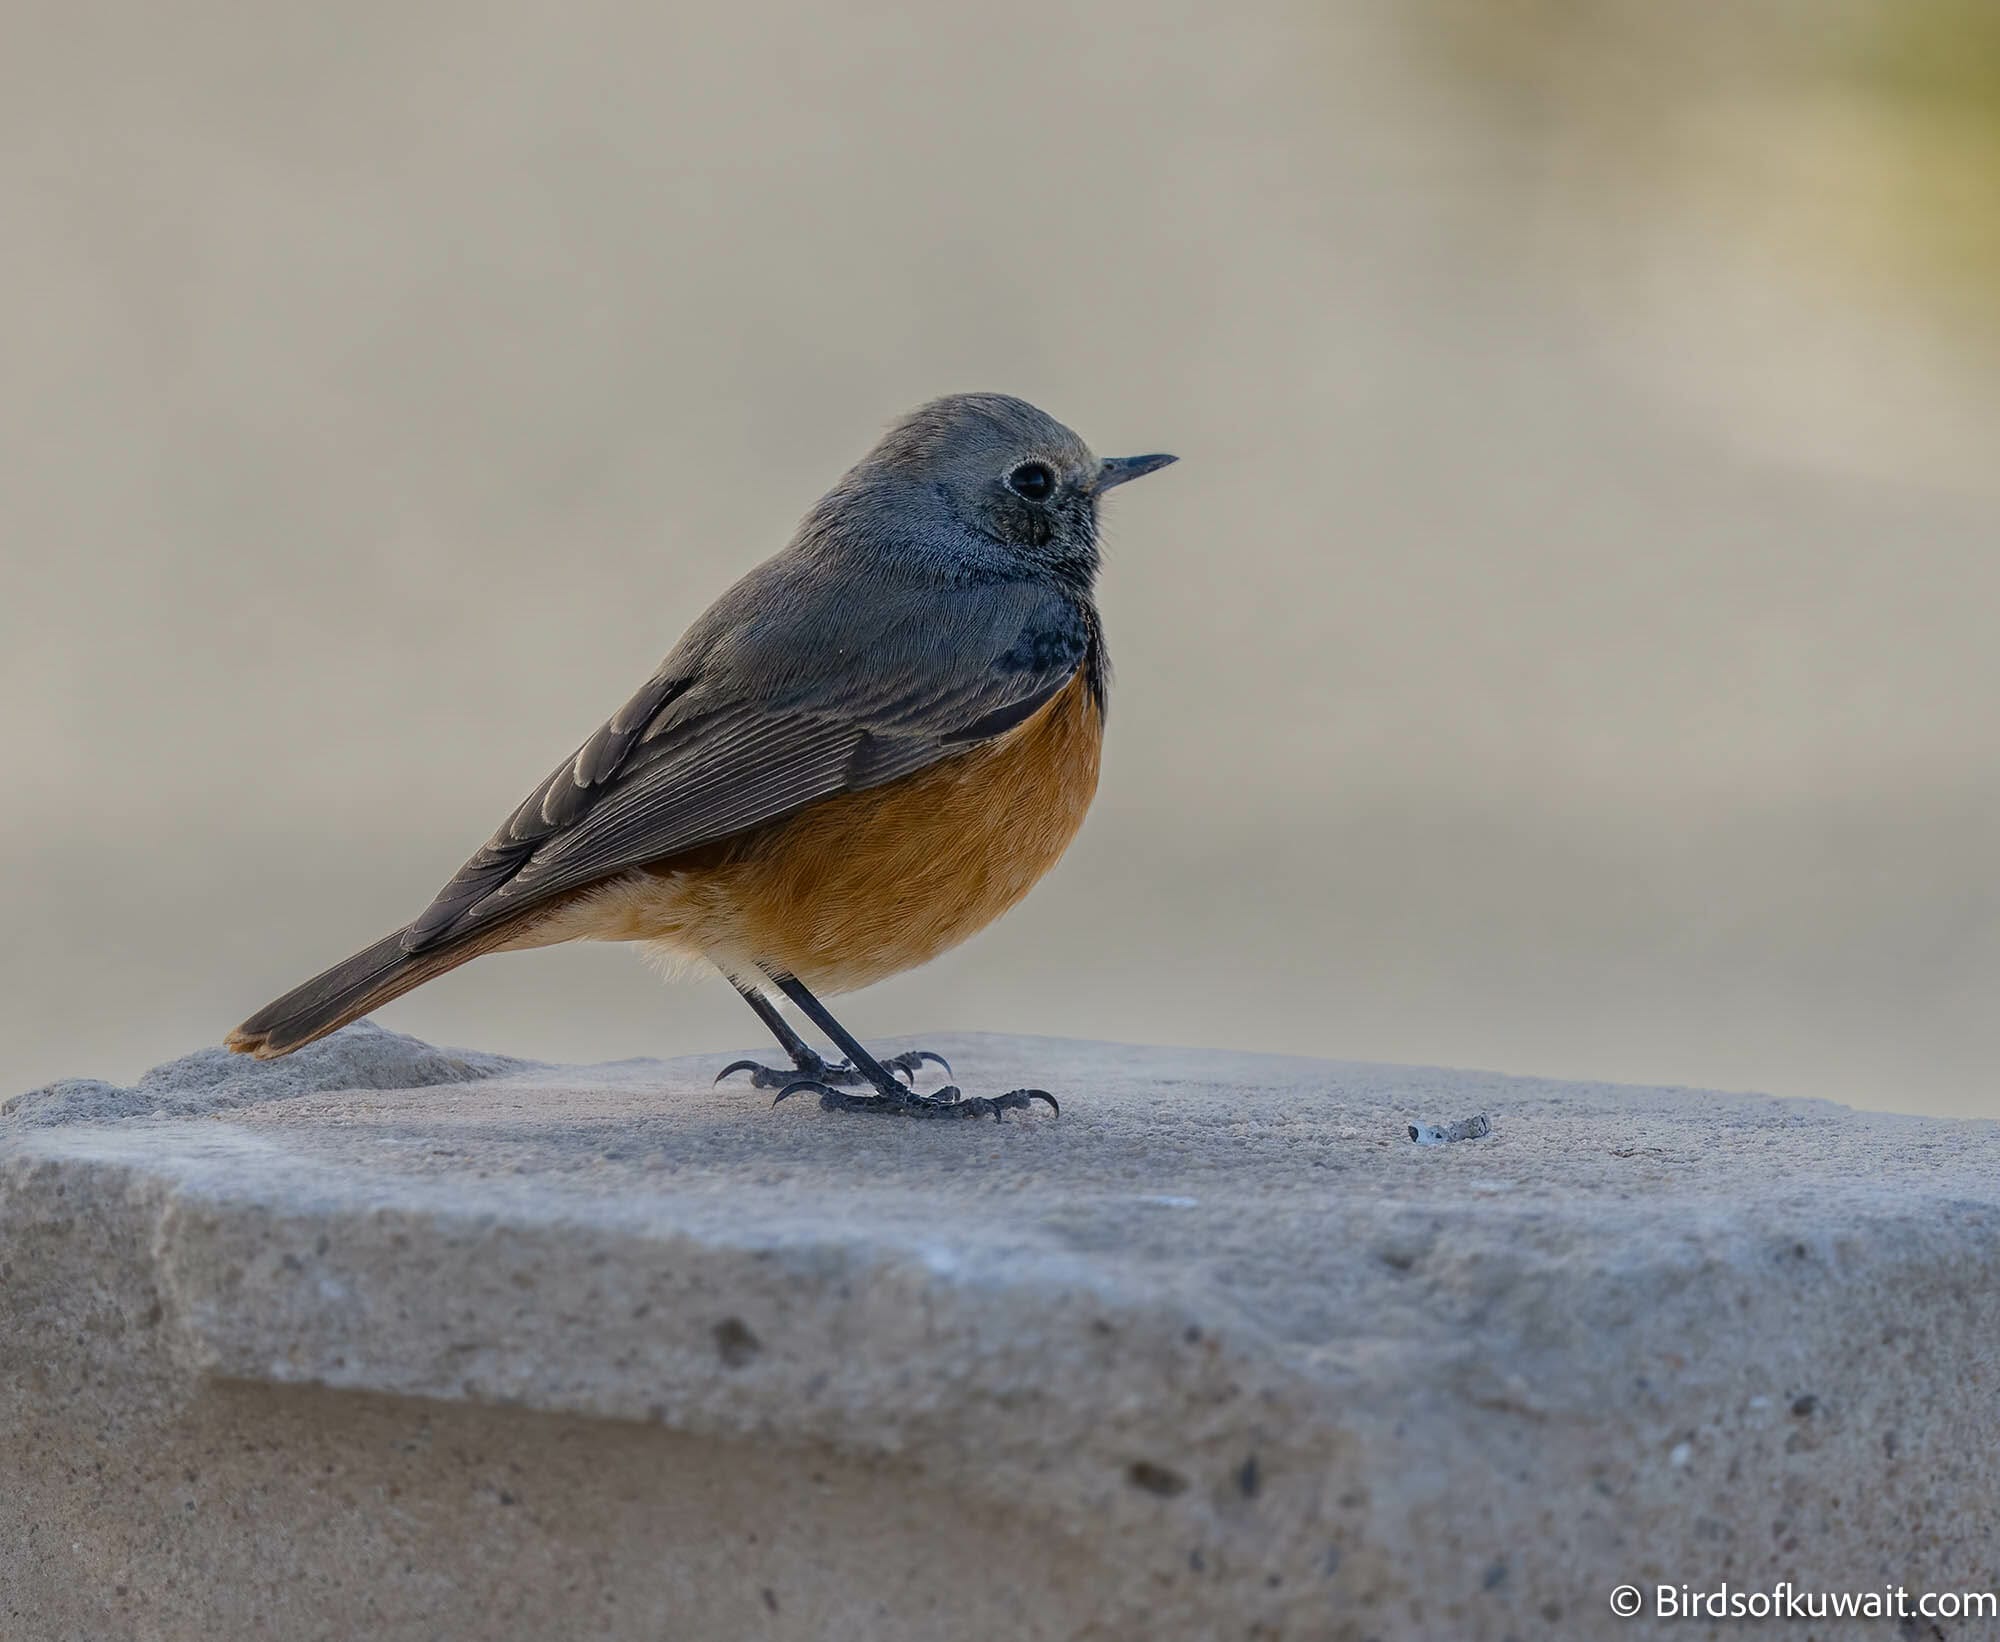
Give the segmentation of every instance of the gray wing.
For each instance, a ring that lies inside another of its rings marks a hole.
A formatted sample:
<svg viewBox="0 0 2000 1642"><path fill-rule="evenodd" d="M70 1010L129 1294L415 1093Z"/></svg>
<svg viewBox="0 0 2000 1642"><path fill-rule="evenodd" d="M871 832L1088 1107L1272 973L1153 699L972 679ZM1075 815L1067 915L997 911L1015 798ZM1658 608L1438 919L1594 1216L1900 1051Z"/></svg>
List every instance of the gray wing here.
<svg viewBox="0 0 2000 1642"><path fill-rule="evenodd" d="M832 604L853 614L858 638L829 628L825 578L833 574L781 558L746 577L688 635L632 699L537 787L407 930L402 945L414 953L460 937L537 902L782 817L820 799L883 784L1013 728L1054 697L1081 667L1094 638L1090 615L1058 592L1022 583L948 587L869 587L848 581Z"/></svg>

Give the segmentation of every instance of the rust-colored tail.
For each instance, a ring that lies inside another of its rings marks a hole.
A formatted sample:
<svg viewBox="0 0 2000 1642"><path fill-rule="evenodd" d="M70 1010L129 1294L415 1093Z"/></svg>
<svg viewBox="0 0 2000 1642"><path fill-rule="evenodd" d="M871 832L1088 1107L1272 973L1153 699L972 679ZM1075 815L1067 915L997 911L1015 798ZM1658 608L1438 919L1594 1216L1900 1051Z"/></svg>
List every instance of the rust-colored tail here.
<svg viewBox="0 0 2000 1642"><path fill-rule="evenodd" d="M225 1038L227 1048L262 1059L281 1057L328 1034L430 980L507 941L514 931L509 925L490 928L465 941L413 953L402 947L404 931L399 929L283 995L248 1018Z"/></svg>

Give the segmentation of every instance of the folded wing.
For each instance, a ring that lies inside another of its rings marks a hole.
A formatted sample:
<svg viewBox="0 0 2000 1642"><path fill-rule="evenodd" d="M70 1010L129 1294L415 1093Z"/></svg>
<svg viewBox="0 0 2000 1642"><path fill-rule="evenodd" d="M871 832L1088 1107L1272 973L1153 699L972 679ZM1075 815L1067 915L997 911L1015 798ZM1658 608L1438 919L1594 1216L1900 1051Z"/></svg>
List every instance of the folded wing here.
<svg viewBox="0 0 2000 1642"><path fill-rule="evenodd" d="M867 611L862 634L828 632L815 619L822 603L798 585L802 568L774 560L725 596L622 709L540 784L403 935L404 950L418 952L461 939L536 903L781 818L821 799L889 782L1024 723L1075 675L1096 640L1085 612L1059 594L1023 583L867 589L847 605Z"/></svg>

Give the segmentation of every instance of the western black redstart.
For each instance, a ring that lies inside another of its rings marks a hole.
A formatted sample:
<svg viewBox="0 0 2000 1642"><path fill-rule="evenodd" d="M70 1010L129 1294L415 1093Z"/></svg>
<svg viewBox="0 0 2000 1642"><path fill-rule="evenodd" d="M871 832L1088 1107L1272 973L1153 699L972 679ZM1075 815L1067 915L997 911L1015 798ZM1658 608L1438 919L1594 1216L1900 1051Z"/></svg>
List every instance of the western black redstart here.
<svg viewBox="0 0 2000 1642"><path fill-rule="evenodd" d="M675 959L709 961L727 976L795 1063L782 1071L740 1060L759 1087L817 1091L824 1109L932 1116L995 1116L1053 1096L1031 1088L983 1098L913 1089L927 1050L876 1060L808 990L849 991L927 961L1010 909L1055 864L1079 828L1097 784L1109 665L1092 588L1099 568L1098 507L1106 490L1173 462L1167 454L1098 460L1072 431L1018 398L974 393L938 399L905 417L810 511L787 547L740 579L691 627L641 689L530 794L414 921L264 1007L228 1036L228 1047L266 1059L287 1054L476 956L580 939L642 942ZM790 999L848 1058L830 1065L790 1027L765 985Z"/></svg>

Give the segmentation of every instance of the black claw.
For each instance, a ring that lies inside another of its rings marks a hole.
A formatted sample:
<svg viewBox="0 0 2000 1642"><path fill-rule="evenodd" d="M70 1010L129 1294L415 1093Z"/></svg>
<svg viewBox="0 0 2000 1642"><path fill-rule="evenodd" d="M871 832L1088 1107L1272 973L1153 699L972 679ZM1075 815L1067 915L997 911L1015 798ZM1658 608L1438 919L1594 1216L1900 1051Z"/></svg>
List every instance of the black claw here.
<svg viewBox="0 0 2000 1642"><path fill-rule="evenodd" d="M880 1112L901 1111L925 1097L916 1097L914 1103L902 1097L883 1094L848 1094L815 1080L806 1079L792 1082L774 1099L773 1106L795 1092L813 1090L819 1092L821 1109L832 1111Z"/></svg>
<svg viewBox="0 0 2000 1642"><path fill-rule="evenodd" d="M994 1097L967 1097L955 1086L948 1085L931 1094L900 1093L849 1094L816 1080L807 1078L789 1082L774 1099L773 1107L791 1095L803 1091L817 1091L821 1110L903 1115L922 1118L973 1118L991 1115L998 1123L1008 1110L1027 1110L1036 1099L1048 1104L1055 1115L1060 1116L1060 1106L1053 1095L1040 1089L1019 1089Z"/></svg>
<svg viewBox="0 0 2000 1642"><path fill-rule="evenodd" d="M734 1062L717 1075L716 1083L739 1071L750 1071L752 1087L763 1089L780 1088L803 1077L819 1080L858 1083L866 1081L864 1075L846 1063L831 1066L815 1058L803 1064L782 1068L769 1067L748 1059Z"/></svg>
<svg viewBox="0 0 2000 1642"><path fill-rule="evenodd" d="M823 1089L819 1103L822 1110L881 1113L902 1110L902 1101L883 1095L852 1095L829 1089Z"/></svg>
<svg viewBox="0 0 2000 1642"><path fill-rule="evenodd" d="M887 1069L902 1073L910 1084L914 1087L916 1074L926 1062L934 1063L943 1068L947 1078L951 1075L950 1065L942 1056L934 1052L921 1050L908 1050L883 1059L880 1063Z"/></svg>
<svg viewBox="0 0 2000 1642"><path fill-rule="evenodd" d="M990 1110L996 1122L1000 1121L1007 1110L1027 1110L1036 1099L1048 1104L1055 1115L1060 1117L1060 1107L1054 1096L1041 1089L1017 1089L996 1097L981 1097L962 1103L968 1108L973 1109L981 1116Z"/></svg>
<svg viewBox="0 0 2000 1642"><path fill-rule="evenodd" d="M821 1082L857 1086L869 1083L868 1076L848 1061L830 1065L815 1055L791 1067L773 1068L748 1058L735 1061L718 1073L714 1081L717 1085L738 1072L750 1072L753 1087L776 1089L790 1084L803 1077ZM930 1051L910 1049L880 1062L886 1069L900 1074L911 1088L915 1087L917 1071L927 1062L937 1063L950 1076L950 1065L942 1056Z"/></svg>

